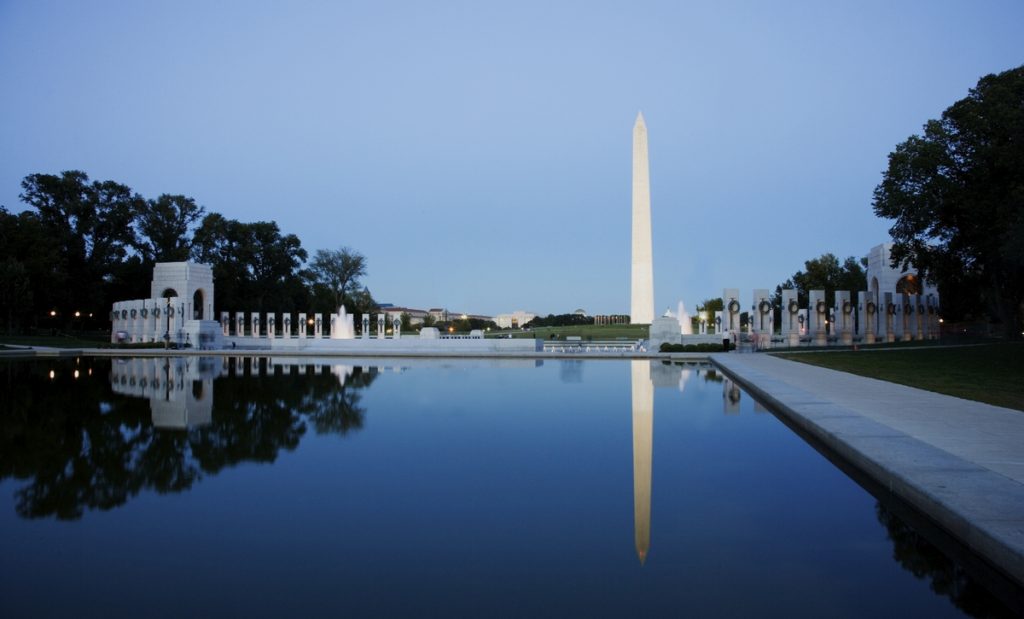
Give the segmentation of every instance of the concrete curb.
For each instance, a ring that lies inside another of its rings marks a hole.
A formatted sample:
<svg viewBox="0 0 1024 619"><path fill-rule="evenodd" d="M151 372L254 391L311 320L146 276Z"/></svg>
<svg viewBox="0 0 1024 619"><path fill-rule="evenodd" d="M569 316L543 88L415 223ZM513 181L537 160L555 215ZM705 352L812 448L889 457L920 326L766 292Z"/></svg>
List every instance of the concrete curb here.
<svg viewBox="0 0 1024 619"><path fill-rule="evenodd" d="M808 392L744 364L741 355L714 354L710 356L713 363L756 397L874 481L925 515L1018 584L1024 586L1024 485L1000 474L833 403L826 396ZM913 397L912 389L908 388L908 397Z"/></svg>

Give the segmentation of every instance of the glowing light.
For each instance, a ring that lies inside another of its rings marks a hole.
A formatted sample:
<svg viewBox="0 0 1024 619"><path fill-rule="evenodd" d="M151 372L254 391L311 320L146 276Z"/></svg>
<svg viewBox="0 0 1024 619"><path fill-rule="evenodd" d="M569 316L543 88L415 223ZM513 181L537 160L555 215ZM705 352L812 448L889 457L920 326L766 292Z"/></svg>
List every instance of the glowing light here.
<svg viewBox="0 0 1024 619"><path fill-rule="evenodd" d="M56 310L51 310L49 314L50 314L51 318L52 317L56 316Z"/></svg>
<svg viewBox="0 0 1024 619"><path fill-rule="evenodd" d="M74 317L79 317L81 316L81 312L80 311L76 311L74 315L76 316Z"/></svg>
<svg viewBox="0 0 1024 619"><path fill-rule="evenodd" d="M55 378L55 372L54 370L50 370L49 375L49 377L51 380Z"/></svg>
<svg viewBox="0 0 1024 619"><path fill-rule="evenodd" d="M73 377L76 379L78 379L80 375L79 370L76 369L74 372Z"/></svg>

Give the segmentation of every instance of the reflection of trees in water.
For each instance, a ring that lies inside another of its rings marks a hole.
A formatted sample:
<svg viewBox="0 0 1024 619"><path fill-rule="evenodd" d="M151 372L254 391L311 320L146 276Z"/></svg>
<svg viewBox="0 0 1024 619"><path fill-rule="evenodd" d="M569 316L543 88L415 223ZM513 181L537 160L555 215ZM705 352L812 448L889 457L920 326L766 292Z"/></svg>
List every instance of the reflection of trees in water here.
<svg viewBox="0 0 1024 619"><path fill-rule="evenodd" d="M174 431L160 430L152 426L149 400L112 396L107 382L111 361L84 358L77 367L82 378L72 379L71 366L24 362L0 363L0 480L10 477L29 480L27 485L16 491L17 513L28 518L55 516L60 519L78 519L88 509L107 510L121 505L144 489L165 493L185 491L203 476L244 461L273 462L281 449L291 450L297 447L309 423L318 434L331 433L343 434L362 427L365 411L359 406L360 390L370 385L376 374L358 369L342 384L334 374L279 375L226 377L216 380L211 424ZM59 367L53 380L48 372Z"/></svg>
<svg viewBox="0 0 1024 619"><path fill-rule="evenodd" d="M876 503L877 518L886 528L889 538L893 543L893 557L904 568L920 579L929 579L931 590L950 599L957 608L972 616L983 617L1014 616L997 598L974 579L957 563L949 558L927 539L880 503Z"/></svg>

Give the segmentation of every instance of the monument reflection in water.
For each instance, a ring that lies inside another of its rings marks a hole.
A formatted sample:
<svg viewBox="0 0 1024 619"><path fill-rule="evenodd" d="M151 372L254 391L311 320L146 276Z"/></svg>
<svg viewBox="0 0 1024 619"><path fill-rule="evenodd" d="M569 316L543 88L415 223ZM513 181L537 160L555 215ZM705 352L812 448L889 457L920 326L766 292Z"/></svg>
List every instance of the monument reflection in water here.
<svg viewBox="0 0 1024 619"><path fill-rule="evenodd" d="M975 576L932 546L906 513L870 496L769 414L711 366L648 362L405 360L401 361L236 357L0 362L0 605L0 616L75 615L77 610L103 607L109 616L131 616L160 598L164 616L187 614L199 597L209 614L279 615L294 612L296 601L323 614L389 615L444 614L587 615L672 614L795 615L997 615L1005 611ZM192 595L163 596L169 585Z"/></svg>

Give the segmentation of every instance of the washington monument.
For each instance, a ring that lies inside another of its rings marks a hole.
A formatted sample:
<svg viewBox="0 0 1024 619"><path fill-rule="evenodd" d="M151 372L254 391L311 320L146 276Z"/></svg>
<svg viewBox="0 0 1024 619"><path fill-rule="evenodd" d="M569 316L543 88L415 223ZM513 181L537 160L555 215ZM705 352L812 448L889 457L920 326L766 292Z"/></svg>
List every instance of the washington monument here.
<svg viewBox="0 0 1024 619"><path fill-rule="evenodd" d="M654 318L653 282L649 174L647 130L642 113L638 113L633 130L632 214L632 253L630 318L632 324L651 324Z"/></svg>

